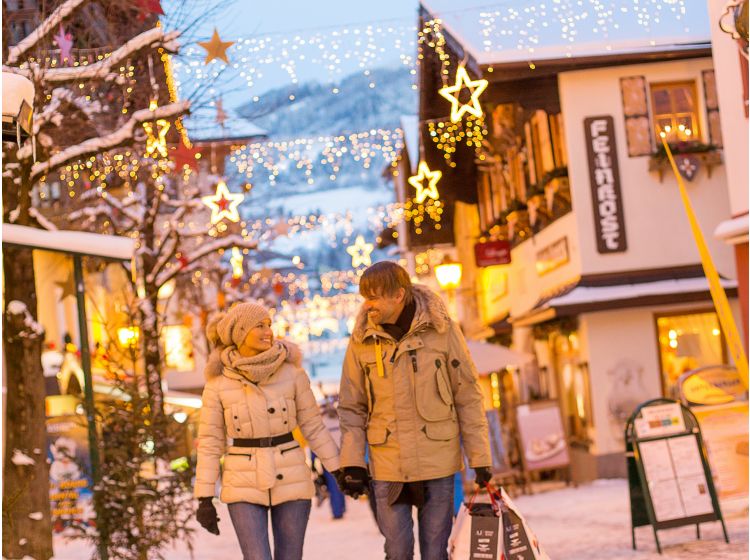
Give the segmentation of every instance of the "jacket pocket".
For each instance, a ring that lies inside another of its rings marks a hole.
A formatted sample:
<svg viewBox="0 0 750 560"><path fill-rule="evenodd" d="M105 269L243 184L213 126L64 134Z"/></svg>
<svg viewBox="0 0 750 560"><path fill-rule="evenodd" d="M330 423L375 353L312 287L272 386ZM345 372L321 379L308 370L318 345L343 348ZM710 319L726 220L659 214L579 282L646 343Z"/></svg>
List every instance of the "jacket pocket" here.
<svg viewBox="0 0 750 560"><path fill-rule="evenodd" d="M233 404L224 410L225 422L227 428L227 432L230 437L240 437L242 430L242 423L240 417L240 405L236 404Z"/></svg>
<svg viewBox="0 0 750 560"><path fill-rule="evenodd" d="M390 432L386 426L369 426L367 429L367 440L368 444L373 445L382 445L386 443L390 434Z"/></svg>
<svg viewBox="0 0 750 560"><path fill-rule="evenodd" d="M419 414L423 419L432 422L453 419L454 414L452 403L452 394L442 373L441 369L435 369L433 364L433 368L415 374L415 381L416 403Z"/></svg>
<svg viewBox="0 0 750 560"><path fill-rule="evenodd" d="M223 467L222 484L225 487L232 487L236 488L245 487L251 487L255 485L257 474L257 465L255 455L248 453L236 452L230 451L224 455Z"/></svg>
<svg viewBox="0 0 750 560"><path fill-rule="evenodd" d="M287 426L290 432L297 426L296 403L294 397L286 397L281 403L283 419L287 422L284 426Z"/></svg>
<svg viewBox="0 0 750 560"><path fill-rule="evenodd" d="M435 422L433 423L427 423L424 428L424 432L428 439L436 441L448 441L457 437L459 433L458 422L452 421Z"/></svg>
<svg viewBox="0 0 750 560"><path fill-rule="evenodd" d="M437 359L436 364L437 368L436 377L438 392L444 403L452 407L453 405L453 395L448 381L446 378L446 374L441 361Z"/></svg>

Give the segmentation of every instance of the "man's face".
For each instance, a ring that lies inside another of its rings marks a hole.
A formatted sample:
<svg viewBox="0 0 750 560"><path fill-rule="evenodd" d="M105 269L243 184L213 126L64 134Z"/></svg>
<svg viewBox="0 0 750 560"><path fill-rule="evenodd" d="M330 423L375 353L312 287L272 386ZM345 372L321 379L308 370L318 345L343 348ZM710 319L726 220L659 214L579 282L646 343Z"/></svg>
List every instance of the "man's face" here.
<svg viewBox="0 0 750 560"><path fill-rule="evenodd" d="M389 295L383 294L376 295L371 294L365 298L365 308L367 309L368 317L374 324L395 323L404 307L404 302L405 290L400 287L397 292Z"/></svg>

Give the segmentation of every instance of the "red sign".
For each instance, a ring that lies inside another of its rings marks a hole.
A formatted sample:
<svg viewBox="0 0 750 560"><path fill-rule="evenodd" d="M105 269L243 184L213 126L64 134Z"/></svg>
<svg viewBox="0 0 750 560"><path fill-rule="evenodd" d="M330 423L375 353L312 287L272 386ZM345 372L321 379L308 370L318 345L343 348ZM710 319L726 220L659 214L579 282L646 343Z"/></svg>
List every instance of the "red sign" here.
<svg viewBox="0 0 750 560"><path fill-rule="evenodd" d="M511 261L510 242L505 240L500 240L474 244L474 249L476 266L481 267L496 265L509 264Z"/></svg>

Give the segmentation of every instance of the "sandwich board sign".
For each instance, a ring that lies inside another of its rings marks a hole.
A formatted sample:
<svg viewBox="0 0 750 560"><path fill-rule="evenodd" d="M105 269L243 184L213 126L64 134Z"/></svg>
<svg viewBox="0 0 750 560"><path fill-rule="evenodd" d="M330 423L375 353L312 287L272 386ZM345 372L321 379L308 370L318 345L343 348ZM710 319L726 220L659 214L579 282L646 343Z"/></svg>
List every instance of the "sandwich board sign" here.
<svg viewBox="0 0 750 560"><path fill-rule="evenodd" d="M729 542L712 477L705 447L698 422L690 410L677 401L661 398L644 402L636 408L626 424L625 433L627 465L630 495L632 546L636 548L635 527L652 525L658 553L661 549L657 531L687 525L696 525L696 534L700 539L700 523L717 521L721 523L725 541Z"/></svg>

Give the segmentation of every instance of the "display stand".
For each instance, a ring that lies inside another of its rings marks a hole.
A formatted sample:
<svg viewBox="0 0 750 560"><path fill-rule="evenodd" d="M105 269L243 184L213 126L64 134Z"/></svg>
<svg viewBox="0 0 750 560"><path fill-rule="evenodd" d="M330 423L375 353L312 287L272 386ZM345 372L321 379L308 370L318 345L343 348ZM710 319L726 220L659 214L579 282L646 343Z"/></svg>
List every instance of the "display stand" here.
<svg viewBox="0 0 750 560"><path fill-rule="evenodd" d="M626 423L625 432L627 466L630 492L632 545L636 550L635 527L652 525L658 553L662 553L657 530L696 524L696 535L700 540L700 523L717 521L721 523L725 541L729 541L716 493L699 424L688 408L673 400L660 398L648 401L638 406Z"/></svg>

